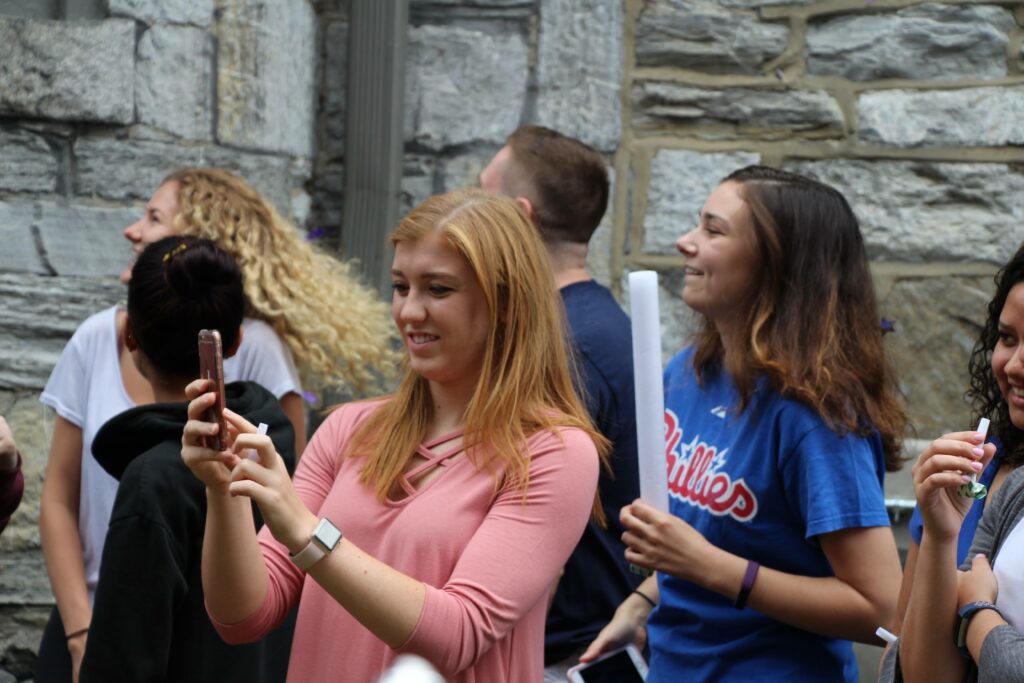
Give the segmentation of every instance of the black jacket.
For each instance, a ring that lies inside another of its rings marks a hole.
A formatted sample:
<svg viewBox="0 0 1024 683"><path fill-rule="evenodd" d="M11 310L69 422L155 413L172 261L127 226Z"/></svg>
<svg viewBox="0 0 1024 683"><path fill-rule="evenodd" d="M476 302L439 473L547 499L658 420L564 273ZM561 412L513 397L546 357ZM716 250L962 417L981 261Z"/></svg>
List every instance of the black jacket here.
<svg viewBox="0 0 1024 683"><path fill-rule="evenodd" d="M236 646L226 645L213 628L205 609L201 577L201 556L206 514L205 487L181 461L181 434L187 418L185 402L138 406L114 417L101 428L93 441L93 452L100 465L120 481L102 557L100 574L80 680L85 683L169 681L221 683L227 681L266 683L285 680L293 619L258 643ZM236 382L226 386L227 406L253 423L267 422L269 434L291 473L294 468L294 429L274 396L253 382Z"/></svg>

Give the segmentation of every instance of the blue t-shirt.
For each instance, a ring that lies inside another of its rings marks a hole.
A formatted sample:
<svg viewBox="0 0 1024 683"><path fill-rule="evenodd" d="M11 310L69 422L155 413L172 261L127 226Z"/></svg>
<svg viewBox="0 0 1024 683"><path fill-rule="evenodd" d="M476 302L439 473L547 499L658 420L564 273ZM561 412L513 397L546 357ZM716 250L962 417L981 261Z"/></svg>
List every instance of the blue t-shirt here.
<svg viewBox="0 0 1024 683"><path fill-rule="evenodd" d="M591 642L612 617L616 608L642 579L629 571L621 536L624 530L619 521L619 510L639 497L631 333L630 320L606 288L593 281L583 281L563 287L561 291L576 352L578 368L585 386L581 390L589 413L598 430L613 443L610 458L611 476L602 469L599 481L600 500L609 525L603 529L591 520L566 565L546 621L545 662L551 664L560 661Z"/></svg>
<svg viewBox="0 0 1024 683"><path fill-rule="evenodd" d="M705 373L703 386L699 385L693 369L691 349L676 356L665 370L667 455L671 512L690 524L715 546L782 572L819 577L834 575L816 537L845 528L889 526L883 495L884 453L879 436L837 435L814 410L799 402L784 398L761 382L745 412L738 413L739 395L726 372ZM784 681L857 682L857 667L850 641L821 636L781 623L748 607L739 611L728 598L672 576L659 574L660 601L648 622L651 655L649 683Z"/></svg>
<svg viewBox="0 0 1024 683"><path fill-rule="evenodd" d="M980 500L975 500L964 519L958 536L957 547L957 565L962 564L969 551L978 525L983 514L986 497ZM990 488L1000 465L1001 456L998 439L993 437L987 441L995 443L998 451L978 477L978 482ZM912 516L908 524L908 530L915 543L920 545L923 532L923 518L920 512L919 506L915 506Z"/></svg>

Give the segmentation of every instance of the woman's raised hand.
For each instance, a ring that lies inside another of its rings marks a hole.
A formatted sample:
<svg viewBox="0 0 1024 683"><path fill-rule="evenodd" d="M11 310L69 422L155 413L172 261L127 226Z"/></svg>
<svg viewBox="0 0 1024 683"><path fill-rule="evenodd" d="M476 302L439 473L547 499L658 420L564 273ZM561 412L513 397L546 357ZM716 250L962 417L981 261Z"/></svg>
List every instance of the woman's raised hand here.
<svg viewBox="0 0 1024 683"><path fill-rule="evenodd" d="M995 454L995 445L982 443L982 435L972 431L947 434L933 441L921 454L913 467L913 479L917 501L924 520L926 531L941 536L948 541L957 537L964 518L975 499L958 495L957 488L969 480L969 475L979 473Z"/></svg>
<svg viewBox="0 0 1024 683"><path fill-rule="evenodd" d="M199 379L190 383L186 388L186 395L190 400L187 411L188 417L182 436L182 459L192 472L199 479L209 488L225 494L230 481L232 468L237 464L238 457L230 451L221 452L207 447L205 437L215 435L219 428L219 424L204 421L206 411L215 403L215 394L207 391L211 380ZM229 426L228 443L230 448L234 434Z"/></svg>
<svg viewBox="0 0 1024 683"><path fill-rule="evenodd" d="M236 435L229 448L235 459L227 490L233 496L245 496L253 500L259 507L265 523L275 538L293 553L299 551L306 545L318 519L304 504L294 487L283 460L277 452L270 437L258 433L257 427L233 411L225 408L224 415L229 426L229 431ZM257 455L258 461L244 456L249 449Z"/></svg>

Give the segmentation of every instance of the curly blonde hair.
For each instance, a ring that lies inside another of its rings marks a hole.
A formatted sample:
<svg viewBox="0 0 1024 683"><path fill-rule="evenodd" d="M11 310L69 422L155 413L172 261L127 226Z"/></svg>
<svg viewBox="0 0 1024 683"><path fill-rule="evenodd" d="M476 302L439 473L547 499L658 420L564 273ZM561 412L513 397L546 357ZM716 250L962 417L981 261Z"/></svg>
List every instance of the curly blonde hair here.
<svg viewBox="0 0 1024 683"><path fill-rule="evenodd" d="M259 192L228 170L209 168L185 168L168 175L162 183L177 182L179 211L173 220L176 233L210 239L234 256L243 274L248 316L267 322L291 350L305 387L318 388L333 386L364 392L380 375L391 376L400 360L393 344L396 334L385 303L359 281L351 266L315 248Z"/></svg>

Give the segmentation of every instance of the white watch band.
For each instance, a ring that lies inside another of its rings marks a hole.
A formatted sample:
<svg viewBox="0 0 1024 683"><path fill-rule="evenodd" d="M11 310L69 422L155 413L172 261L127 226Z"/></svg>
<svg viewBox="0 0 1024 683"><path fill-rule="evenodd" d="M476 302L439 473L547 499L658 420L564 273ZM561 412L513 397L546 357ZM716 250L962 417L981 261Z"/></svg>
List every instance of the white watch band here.
<svg viewBox="0 0 1024 683"><path fill-rule="evenodd" d="M307 571L335 548L342 538L342 532L326 518L322 518L314 529L311 539L304 548L297 553L288 555L292 561L300 570Z"/></svg>

